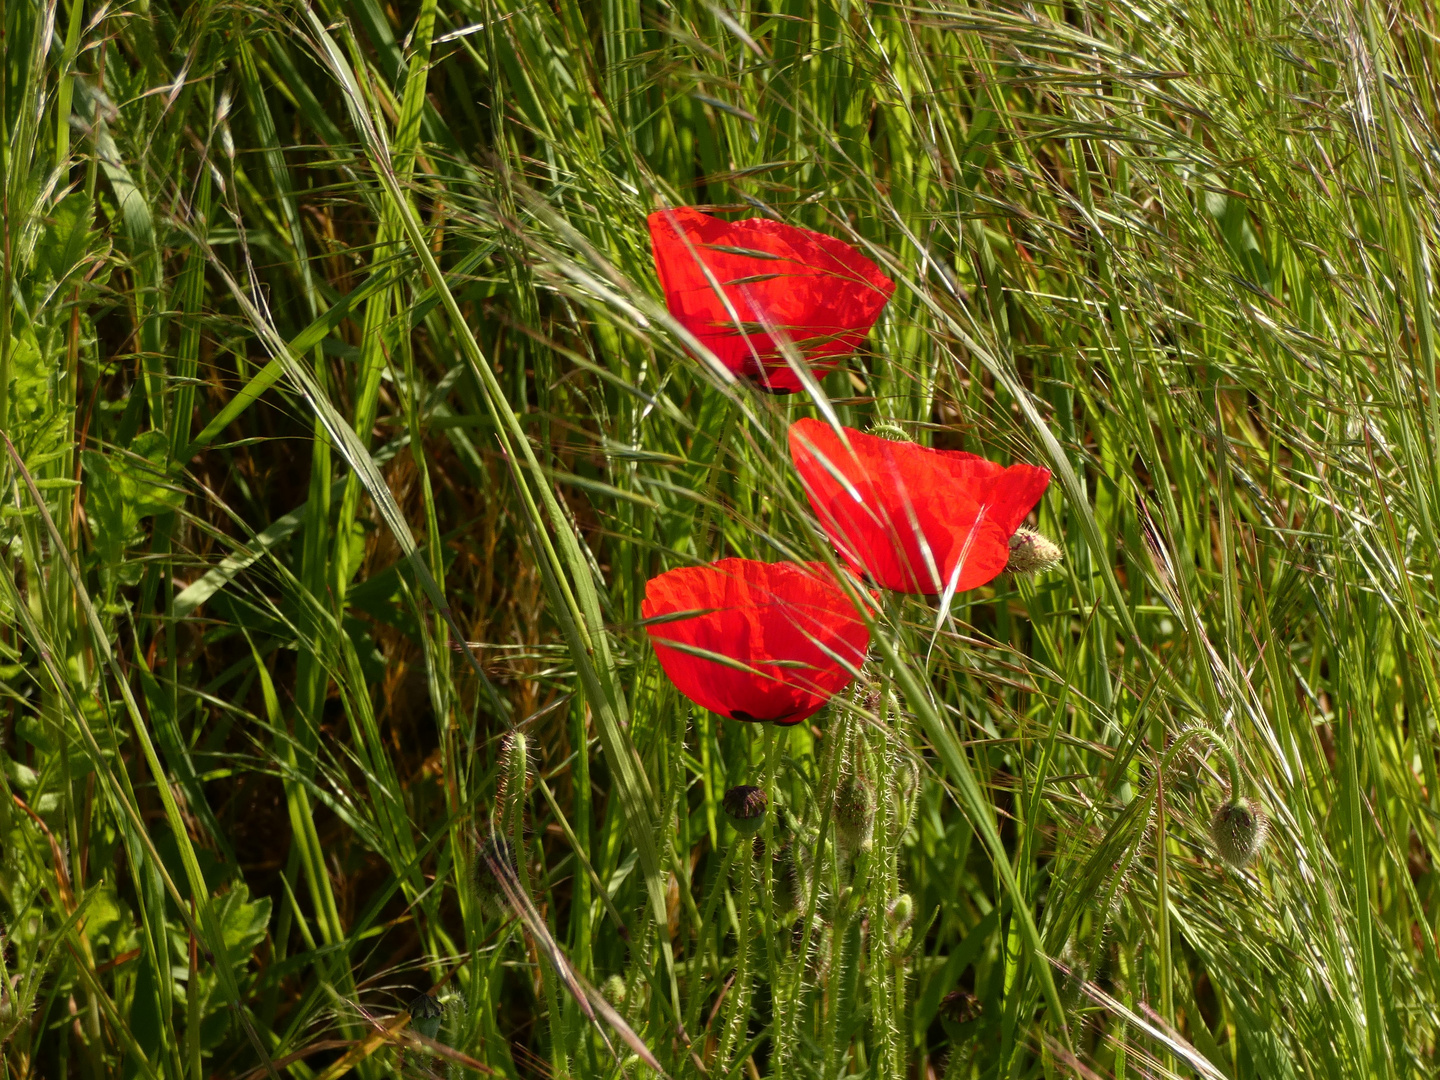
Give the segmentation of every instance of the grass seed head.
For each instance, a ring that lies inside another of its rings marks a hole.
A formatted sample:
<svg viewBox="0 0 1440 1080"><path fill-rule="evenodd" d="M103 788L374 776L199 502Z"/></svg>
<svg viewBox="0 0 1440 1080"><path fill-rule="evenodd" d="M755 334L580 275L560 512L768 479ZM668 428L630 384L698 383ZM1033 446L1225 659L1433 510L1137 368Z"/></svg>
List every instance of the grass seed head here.
<svg viewBox="0 0 1440 1080"><path fill-rule="evenodd" d="M722 806L736 831L743 836L754 835L762 828L768 805L767 796L761 788L750 785L737 785L726 791L722 800Z"/></svg>
<svg viewBox="0 0 1440 1080"><path fill-rule="evenodd" d="M1030 574L1043 573L1054 568L1062 561L1063 551L1056 543L1033 529L1022 526L1012 536L1009 542L1010 554L1005 568L1009 573Z"/></svg>
<svg viewBox="0 0 1440 1080"><path fill-rule="evenodd" d="M1268 824L1266 817L1256 801L1243 797L1230 799L1216 810L1211 821L1211 837L1217 853L1224 862L1236 869L1242 869L1254 859L1264 845Z"/></svg>

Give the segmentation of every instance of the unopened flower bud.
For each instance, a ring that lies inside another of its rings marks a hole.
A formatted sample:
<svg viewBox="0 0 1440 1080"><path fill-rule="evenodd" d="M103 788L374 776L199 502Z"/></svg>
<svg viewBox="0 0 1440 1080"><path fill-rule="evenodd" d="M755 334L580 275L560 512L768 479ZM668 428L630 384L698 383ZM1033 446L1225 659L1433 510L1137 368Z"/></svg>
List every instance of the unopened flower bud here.
<svg viewBox="0 0 1440 1080"><path fill-rule="evenodd" d="M908 442L912 441L909 435L899 423L892 419L881 419L873 422L870 427L869 434L892 441L903 442Z"/></svg>
<svg viewBox="0 0 1440 1080"><path fill-rule="evenodd" d="M886 912L887 921L898 930L909 926L913 919L914 913L914 900L907 892L896 897L887 907Z"/></svg>
<svg viewBox="0 0 1440 1080"><path fill-rule="evenodd" d="M833 811L837 834L838 846L843 859L848 860L861 851L869 850L872 841L875 806L874 793L867 781L856 773L851 773L842 780L835 794Z"/></svg>
<svg viewBox="0 0 1440 1080"><path fill-rule="evenodd" d="M762 828L768 805L768 799L763 789L750 785L737 785L726 791L722 800L722 806L736 831L743 836L753 835Z"/></svg>
<svg viewBox="0 0 1440 1080"><path fill-rule="evenodd" d="M1021 526L1012 536L1009 541L1010 554L1005 569L1011 573L1029 574L1046 572L1057 566L1063 558L1063 551L1057 544L1035 530Z"/></svg>
<svg viewBox="0 0 1440 1080"><path fill-rule="evenodd" d="M512 731L502 738L499 759L500 763L499 798L502 803L511 798L523 798L528 784L528 740L522 732Z"/></svg>
<svg viewBox="0 0 1440 1080"><path fill-rule="evenodd" d="M412 1029L418 1034L433 1040L438 1035L444 1010L444 1006L434 997L427 993L421 993L409 1005Z"/></svg>
<svg viewBox="0 0 1440 1080"><path fill-rule="evenodd" d="M1230 800L1217 809L1211 820L1211 835L1216 851L1222 860L1235 869L1241 869L1250 863L1259 852L1264 843L1268 825L1266 817L1256 802L1243 796Z"/></svg>
<svg viewBox="0 0 1440 1080"><path fill-rule="evenodd" d="M628 988L625 980L620 974L613 974L604 980L600 988L601 995L613 1006L619 1008L625 1004L628 994Z"/></svg>
<svg viewBox="0 0 1440 1080"><path fill-rule="evenodd" d="M521 731L512 731L506 735L502 741L499 759L500 772L497 790L497 803L501 816L501 825L507 838L512 838L522 819L528 788L528 740Z"/></svg>
<svg viewBox="0 0 1440 1080"><path fill-rule="evenodd" d="M909 943L914 914L914 902L910 894L904 893L895 898L886 908L886 915L891 947L897 949L905 949Z"/></svg>

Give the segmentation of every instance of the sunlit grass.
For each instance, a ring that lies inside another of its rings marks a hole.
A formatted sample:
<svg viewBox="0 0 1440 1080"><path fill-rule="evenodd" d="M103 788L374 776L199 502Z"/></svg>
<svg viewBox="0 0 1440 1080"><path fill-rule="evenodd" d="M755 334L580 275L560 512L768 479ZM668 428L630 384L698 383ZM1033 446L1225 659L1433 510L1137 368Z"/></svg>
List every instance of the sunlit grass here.
<svg viewBox="0 0 1440 1080"><path fill-rule="evenodd" d="M0 1052L6 1077L389 1076L490 1069L510 1077L646 1075L640 1048L673 1077L1384 1076L1433 1072L1437 1022L1437 590L1440 413L1429 266L1439 203L1433 19L1424 5L870 5L802 0L744 5L353 3L345 6L5 5L0 350L5 566L0 578L0 933ZM919 442L1052 469L1034 525L1065 548L1059 569L958 594L946 616L918 597L881 604L866 677L803 727L765 730L692 709L664 679L640 622L647 578L725 556L833 561L785 449L788 424L804 416L897 424ZM661 302L644 217L659 206L779 217L847 240L898 286L866 346L809 394L763 396L706 368ZM1234 793L1252 798L1269 823L1260 854L1240 869L1224 863L1213 817ZM742 782L768 793L758 860L720 804ZM870 847L854 835L856 774L872 787Z"/></svg>

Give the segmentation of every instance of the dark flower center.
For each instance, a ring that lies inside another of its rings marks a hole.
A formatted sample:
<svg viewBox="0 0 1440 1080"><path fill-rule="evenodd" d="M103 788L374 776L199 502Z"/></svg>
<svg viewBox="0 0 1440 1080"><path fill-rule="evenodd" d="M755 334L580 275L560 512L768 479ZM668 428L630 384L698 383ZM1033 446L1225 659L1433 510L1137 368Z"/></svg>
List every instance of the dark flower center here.
<svg viewBox="0 0 1440 1080"><path fill-rule="evenodd" d="M731 718L738 721L755 723L772 722L782 726L798 722L790 718L796 715L794 711L785 712L773 717L759 717L741 709L733 709L729 714Z"/></svg>

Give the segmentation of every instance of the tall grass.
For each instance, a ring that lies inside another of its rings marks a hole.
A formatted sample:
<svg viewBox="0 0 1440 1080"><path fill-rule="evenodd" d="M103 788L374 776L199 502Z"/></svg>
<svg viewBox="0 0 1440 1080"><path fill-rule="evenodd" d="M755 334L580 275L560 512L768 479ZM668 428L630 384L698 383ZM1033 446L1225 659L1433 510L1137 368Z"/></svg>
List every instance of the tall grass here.
<svg viewBox="0 0 1440 1080"><path fill-rule="evenodd" d="M2 0L0 307L0 562L0 1049L6 1078L463 1075L737 1077L1383 1077L1434 1073L1440 1005L1437 740L1440 523L1440 412L1430 253L1440 219L1435 13L1425 4L1254 3L650 2L53 3ZM766 730L694 710L662 677L639 620L647 577L725 555L831 560L783 448L789 421L898 422L918 441L1052 469L1037 525L1066 548L1061 570L1032 580L1005 576L939 610L914 597L878 612L872 671L808 725ZM807 394L767 398L708 369L660 302L644 222L649 210L683 203L781 219L848 239L899 283L866 349ZM1248 868L1224 865L1209 832L1233 780L1265 808L1269 841ZM772 809L756 843L737 837L719 802L739 782L765 787ZM858 773L873 787L872 837L858 852L832 796Z"/></svg>

